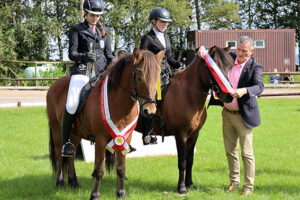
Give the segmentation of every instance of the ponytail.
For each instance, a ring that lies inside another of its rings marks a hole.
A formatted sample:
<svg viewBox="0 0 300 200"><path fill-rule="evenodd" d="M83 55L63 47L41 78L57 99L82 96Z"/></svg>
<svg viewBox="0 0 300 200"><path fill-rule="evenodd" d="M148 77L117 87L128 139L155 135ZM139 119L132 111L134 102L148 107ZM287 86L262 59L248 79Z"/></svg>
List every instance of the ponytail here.
<svg viewBox="0 0 300 200"><path fill-rule="evenodd" d="M106 33L101 22L99 20L96 25L97 25L97 26L100 30L103 38L104 37L106 36Z"/></svg>

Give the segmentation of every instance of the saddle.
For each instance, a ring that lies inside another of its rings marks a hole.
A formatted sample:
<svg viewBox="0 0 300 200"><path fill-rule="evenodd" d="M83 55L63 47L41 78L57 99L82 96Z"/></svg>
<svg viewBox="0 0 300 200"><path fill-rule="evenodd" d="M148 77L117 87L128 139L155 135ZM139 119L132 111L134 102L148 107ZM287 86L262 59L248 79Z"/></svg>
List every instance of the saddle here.
<svg viewBox="0 0 300 200"><path fill-rule="evenodd" d="M87 132L87 138L93 145L95 142L95 137L91 132L87 125L86 121L85 120L83 116L81 119L80 115L86 103L88 97L92 90L100 79L101 78L101 74L99 74L99 75L92 78L90 80L82 89L80 95L79 104L76 113L76 115L79 119L81 126L82 130Z"/></svg>
<svg viewBox="0 0 300 200"><path fill-rule="evenodd" d="M83 108L85 104L90 93L97 83L101 77L101 73L100 75L94 77L90 79L90 80L82 89L80 95L79 104L77 109L76 114L79 115Z"/></svg>

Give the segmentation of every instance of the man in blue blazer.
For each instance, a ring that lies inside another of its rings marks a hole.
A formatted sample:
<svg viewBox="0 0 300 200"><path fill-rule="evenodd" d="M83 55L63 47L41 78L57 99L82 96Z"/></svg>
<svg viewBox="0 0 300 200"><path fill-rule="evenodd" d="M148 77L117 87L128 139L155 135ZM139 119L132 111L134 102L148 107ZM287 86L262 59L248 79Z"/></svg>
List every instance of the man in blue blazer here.
<svg viewBox="0 0 300 200"><path fill-rule="evenodd" d="M226 191L230 192L236 189L240 186L240 168L238 150L238 142L240 142L241 149L241 153L243 161L245 174L244 175L244 185L242 195L243 196L252 194L254 188L255 164L252 142L252 129L261 123L257 100L256 101L256 96L262 93L264 88L262 76L262 66L255 61L253 57L251 57L254 51L254 40L248 36L241 36L238 40L237 48L234 54L233 52L230 53L235 61L233 66L229 72L229 80L234 90L231 96L234 97L232 103L224 103L222 114L223 124L223 136L227 159L229 167L229 172L230 184L227 188ZM199 50L202 57L207 53L203 45Z"/></svg>

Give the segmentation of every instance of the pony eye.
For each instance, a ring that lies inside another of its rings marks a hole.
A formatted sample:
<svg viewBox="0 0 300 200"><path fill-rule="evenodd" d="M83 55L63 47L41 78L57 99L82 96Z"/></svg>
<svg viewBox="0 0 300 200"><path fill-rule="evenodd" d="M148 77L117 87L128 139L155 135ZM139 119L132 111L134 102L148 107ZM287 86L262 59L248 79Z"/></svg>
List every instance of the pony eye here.
<svg viewBox="0 0 300 200"><path fill-rule="evenodd" d="M140 82L142 82L142 79L139 77L137 80Z"/></svg>

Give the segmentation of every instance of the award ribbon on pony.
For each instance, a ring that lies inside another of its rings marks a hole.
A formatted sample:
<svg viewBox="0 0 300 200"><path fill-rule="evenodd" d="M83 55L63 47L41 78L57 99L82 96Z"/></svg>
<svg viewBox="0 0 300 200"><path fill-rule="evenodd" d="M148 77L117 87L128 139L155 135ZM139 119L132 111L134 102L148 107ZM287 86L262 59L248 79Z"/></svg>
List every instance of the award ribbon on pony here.
<svg viewBox="0 0 300 200"><path fill-rule="evenodd" d="M232 93L233 91L233 89L231 85L227 80L219 68L210 56L209 54L206 54L204 58L205 61L209 69L220 87L222 91L222 92L227 93Z"/></svg>
<svg viewBox="0 0 300 200"><path fill-rule="evenodd" d="M109 133L113 139L107 144L106 148L112 153L119 148L121 152L124 155L130 151L129 145L127 144L126 140L129 134L133 131L136 126L139 114L139 102L137 101L136 107L137 111L137 115L135 119L126 127L121 131L118 130L118 129L111 119L110 116L108 101L107 88L108 80L108 76L106 76L102 84L100 97L101 115L104 124L106 129Z"/></svg>

